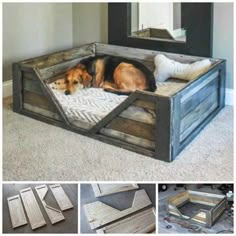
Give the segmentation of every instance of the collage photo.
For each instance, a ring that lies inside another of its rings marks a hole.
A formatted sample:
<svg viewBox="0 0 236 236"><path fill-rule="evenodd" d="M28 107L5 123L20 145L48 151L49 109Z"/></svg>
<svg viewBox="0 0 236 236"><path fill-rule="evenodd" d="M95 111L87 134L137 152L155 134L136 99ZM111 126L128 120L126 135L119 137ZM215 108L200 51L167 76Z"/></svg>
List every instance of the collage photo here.
<svg viewBox="0 0 236 236"><path fill-rule="evenodd" d="M71 2L42 0L35 2L31 1L2 1L2 136L1 182L0 191L1 200L0 235L36 234L40 235L151 234L163 235L228 234L235 235L234 202L234 53L235 1L229 1L143 1L85 1L81 0Z"/></svg>

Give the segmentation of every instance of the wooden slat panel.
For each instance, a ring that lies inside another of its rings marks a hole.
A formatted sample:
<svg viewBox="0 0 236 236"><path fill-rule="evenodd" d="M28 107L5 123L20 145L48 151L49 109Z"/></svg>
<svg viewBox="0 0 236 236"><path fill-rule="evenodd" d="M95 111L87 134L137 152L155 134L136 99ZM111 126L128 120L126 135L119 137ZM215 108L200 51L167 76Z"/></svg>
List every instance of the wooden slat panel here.
<svg viewBox="0 0 236 236"><path fill-rule="evenodd" d="M102 128L100 131L101 134L114 138L116 138L123 141L145 148L150 150L154 150L155 148L155 143L152 141L145 139L141 138L131 135L114 130L105 128Z"/></svg>
<svg viewBox="0 0 236 236"><path fill-rule="evenodd" d="M155 131L155 126L127 119L121 118L122 117L118 117L114 119L107 125L107 128L116 130L117 131L121 131L119 132L125 133L142 138L153 141L155 140L155 135L154 137Z"/></svg>
<svg viewBox="0 0 236 236"><path fill-rule="evenodd" d="M28 71L23 71L23 78L29 79L32 80L38 80L37 76L33 73Z"/></svg>
<svg viewBox="0 0 236 236"><path fill-rule="evenodd" d="M137 184L116 184L118 183L110 184L107 183L103 184L91 184L94 192L96 198L97 197L104 196L120 192L122 192L137 189L139 188Z"/></svg>
<svg viewBox="0 0 236 236"><path fill-rule="evenodd" d="M192 125L192 123L200 118L201 118L201 116L205 114L205 113L213 104L217 102L217 96L218 92L216 89L212 94L208 95L206 99L201 102L203 103L198 104L195 108L194 110L189 113L181 120L180 131L181 132L182 132L188 127L191 125Z"/></svg>
<svg viewBox="0 0 236 236"><path fill-rule="evenodd" d="M45 221L42 213L37 202L33 192L31 188L27 188L27 189L20 190L20 194L26 211L29 221L31 225L32 230L43 226L47 224L46 223Z"/></svg>
<svg viewBox="0 0 236 236"><path fill-rule="evenodd" d="M155 214L155 210L154 208L150 208L148 209L124 219L110 225L106 226L103 228L96 231L98 233L113 234L117 233L122 234L139 234L150 233L154 231L155 229L155 220L156 222Z"/></svg>
<svg viewBox="0 0 236 236"><path fill-rule="evenodd" d="M70 200L64 191L60 184L54 184L49 186L59 206L62 211L67 210L73 208L73 206Z"/></svg>
<svg viewBox="0 0 236 236"><path fill-rule="evenodd" d="M84 205L85 212L89 222L91 229L95 229L99 227L119 219L144 208L152 204L146 192L142 189L135 192L135 194L133 202L132 207L129 208L122 211L120 211L103 203L99 201Z"/></svg>
<svg viewBox="0 0 236 236"><path fill-rule="evenodd" d="M21 200L19 195L15 195L17 196L13 196L8 198L7 199L10 215L11 220L12 224L13 229L14 228L27 224L27 220L24 212Z"/></svg>
<svg viewBox="0 0 236 236"><path fill-rule="evenodd" d="M218 88L218 79L212 80L209 84L204 87L199 91L194 94L194 95L184 102L181 106L181 118L182 118L188 113L191 111L207 97Z"/></svg>
<svg viewBox="0 0 236 236"><path fill-rule="evenodd" d="M150 109L143 108L136 106L130 106L122 112L119 116L125 118L130 119L136 121L142 122L148 124L155 125L155 123L156 115L154 110L150 110Z"/></svg>
<svg viewBox="0 0 236 236"><path fill-rule="evenodd" d="M155 110L156 106L154 102L147 101L139 99L137 99L133 104L133 105L138 106L149 109L154 110Z"/></svg>
<svg viewBox="0 0 236 236"><path fill-rule="evenodd" d="M39 94L44 95L44 93L40 84L39 81L35 80L27 79L28 78L23 78L23 86L24 90L32 92Z"/></svg>
<svg viewBox="0 0 236 236"><path fill-rule="evenodd" d="M52 112L56 113L56 109L55 108L48 100L46 96L40 95L32 92L24 91L24 103L30 104L30 105L38 107Z"/></svg>

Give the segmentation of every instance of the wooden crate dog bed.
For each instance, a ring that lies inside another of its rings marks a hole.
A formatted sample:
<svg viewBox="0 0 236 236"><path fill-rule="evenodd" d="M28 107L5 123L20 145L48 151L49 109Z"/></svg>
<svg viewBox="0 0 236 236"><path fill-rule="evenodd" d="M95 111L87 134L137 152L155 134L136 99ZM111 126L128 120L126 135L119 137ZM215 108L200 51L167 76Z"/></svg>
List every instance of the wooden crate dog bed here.
<svg viewBox="0 0 236 236"><path fill-rule="evenodd" d="M201 224L207 227L211 227L221 215L224 211L226 207L226 197L223 195L208 193L195 191L187 190L169 198L168 200L167 209L169 213L185 220L189 220L193 222Z"/></svg>
<svg viewBox="0 0 236 236"><path fill-rule="evenodd" d="M121 96L106 93L97 89L97 96L112 100L114 104L110 104L110 109L104 108L105 112L96 119L91 122L86 122L82 119L76 119L69 115L59 98L55 91L51 89L51 83L59 79L64 78L66 71L78 64L80 60L94 55L101 54L120 56L134 59L141 62L154 72L154 57L158 54L163 54L176 61L183 63L192 63L203 59L204 58L168 53L95 43L68 50L19 62L13 64L13 107L14 111L70 130L120 147L162 160L169 162L174 160L177 155L203 128L224 106L225 88L225 60L211 59L212 64L209 70L193 79L187 82L168 81L159 83L156 93L140 91L136 91L128 96ZM67 97L73 104L74 94ZM89 92L89 90L84 90L82 96ZM96 106L96 98L90 105L95 101L94 106ZM73 106L68 109L73 111ZM77 97L77 102L81 99Z"/></svg>

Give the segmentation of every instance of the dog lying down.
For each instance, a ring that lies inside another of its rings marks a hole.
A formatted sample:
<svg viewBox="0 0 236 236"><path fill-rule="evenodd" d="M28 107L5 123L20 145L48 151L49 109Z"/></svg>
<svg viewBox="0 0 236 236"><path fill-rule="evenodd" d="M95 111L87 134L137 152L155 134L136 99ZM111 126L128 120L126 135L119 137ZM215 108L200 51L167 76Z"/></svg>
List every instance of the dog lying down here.
<svg viewBox="0 0 236 236"><path fill-rule="evenodd" d="M105 56L97 56L88 58L83 60L75 67L67 71L65 79L55 81L52 88L57 89L64 90L66 95L72 94L78 89L91 87L98 88L102 88L106 91L118 94L129 94L137 90L142 90L154 92L156 89L156 84L154 76L152 72L148 69L141 63L134 60L111 56L103 55Z"/></svg>

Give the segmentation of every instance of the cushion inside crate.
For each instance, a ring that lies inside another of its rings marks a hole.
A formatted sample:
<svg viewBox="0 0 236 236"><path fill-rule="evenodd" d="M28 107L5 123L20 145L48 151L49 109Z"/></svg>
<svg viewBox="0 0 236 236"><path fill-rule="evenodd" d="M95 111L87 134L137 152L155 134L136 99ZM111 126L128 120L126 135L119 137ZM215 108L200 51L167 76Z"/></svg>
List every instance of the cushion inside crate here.
<svg viewBox="0 0 236 236"><path fill-rule="evenodd" d="M120 104L129 96L126 95L118 95L110 92L106 92L101 88L89 88L77 90L74 94L70 95L65 95L63 91L52 89L54 83L50 83L49 86L60 104L64 110L65 114L70 121L81 121L93 125L97 123L113 110ZM165 96L170 96L178 91L186 85L186 81L178 81L178 82L170 80L171 81L157 83L157 89L154 93ZM137 110L139 109L137 106Z"/></svg>

